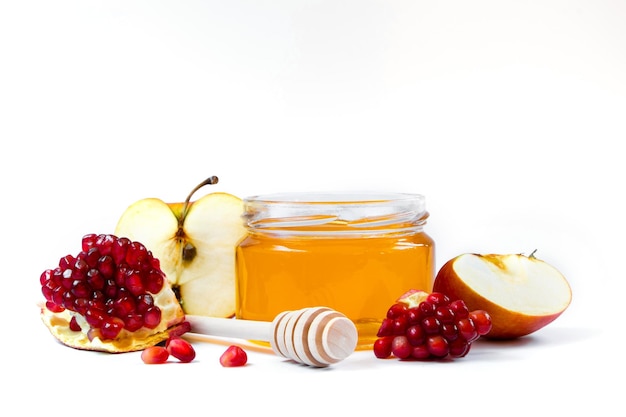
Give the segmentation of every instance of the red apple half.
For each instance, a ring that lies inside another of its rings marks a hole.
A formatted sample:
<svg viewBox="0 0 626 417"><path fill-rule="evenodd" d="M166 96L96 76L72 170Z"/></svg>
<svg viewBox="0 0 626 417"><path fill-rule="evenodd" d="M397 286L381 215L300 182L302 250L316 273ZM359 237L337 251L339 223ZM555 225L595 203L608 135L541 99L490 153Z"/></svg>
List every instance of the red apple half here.
<svg viewBox="0 0 626 417"><path fill-rule="evenodd" d="M565 278L556 268L537 258L520 254L477 254L468 253L457 256L445 263L436 276L432 291L444 293L453 299L463 299L470 310L482 309L487 311L492 317L492 330L484 337L494 339L513 339L535 332L553 321L563 313L570 304L572 296L571 287Z"/></svg>

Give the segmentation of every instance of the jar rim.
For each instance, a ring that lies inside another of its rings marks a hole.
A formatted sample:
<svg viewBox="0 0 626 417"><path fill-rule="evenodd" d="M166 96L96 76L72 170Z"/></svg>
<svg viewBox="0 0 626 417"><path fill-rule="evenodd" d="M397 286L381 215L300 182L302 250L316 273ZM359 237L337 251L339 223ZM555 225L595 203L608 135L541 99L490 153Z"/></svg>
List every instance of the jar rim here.
<svg viewBox="0 0 626 417"><path fill-rule="evenodd" d="M343 232L348 231L379 230L383 232L384 228L401 229L412 229L422 227L429 215L425 208L425 197L420 194L385 192L286 192L252 196L244 198L244 217L248 228L257 230L296 229L303 231L333 224L341 226Z"/></svg>
<svg viewBox="0 0 626 417"><path fill-rule="evenodd" d="M289 204L299 205L302 204L336 204L340 205L345 204L383 204L395 201L412 201L424 203L425 199L422 194L391 192L283 192L279 193L263 194L246 197L242 200L246 203Z"/></svg>

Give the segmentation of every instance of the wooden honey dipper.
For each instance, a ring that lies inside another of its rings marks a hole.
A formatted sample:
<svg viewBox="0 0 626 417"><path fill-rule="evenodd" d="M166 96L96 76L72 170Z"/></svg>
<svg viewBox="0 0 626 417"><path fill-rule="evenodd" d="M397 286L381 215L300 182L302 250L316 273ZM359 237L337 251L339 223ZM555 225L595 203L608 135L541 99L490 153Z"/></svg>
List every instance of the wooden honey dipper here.
<svg viewBox="0 0 626 417"><path fill-rule="evenodd" d="M297 362L315 367L325 367L347 358L356 348L358 336L357 329L353 322L344 315L327 307L311 307L298 310L282 312L275 317L272 322L219 318L190 315L186 315L191 327L191 333L269 342L272 349L277 355Z"/></svg>

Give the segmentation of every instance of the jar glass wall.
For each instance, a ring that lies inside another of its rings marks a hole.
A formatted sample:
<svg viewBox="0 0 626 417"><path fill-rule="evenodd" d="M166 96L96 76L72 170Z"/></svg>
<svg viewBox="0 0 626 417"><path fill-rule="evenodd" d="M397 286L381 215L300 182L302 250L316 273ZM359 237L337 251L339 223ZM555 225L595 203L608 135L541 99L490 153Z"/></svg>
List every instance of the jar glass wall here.
<svg viewBox="0 0 626 417"><path fill-rule="evenodd" d="M239 244L236 251L237 269L236 316L240 319L270 321L280 312L315 306L327 306L344 314L356 324L359 334L358 349L371 348L379 326L389 307L402 293L413 288L431 291L434 277L434 241L423 230L428 214L423 196L416 194L384 193L378 194L287 193L244 198L244 219L248 234Z"/></svg>

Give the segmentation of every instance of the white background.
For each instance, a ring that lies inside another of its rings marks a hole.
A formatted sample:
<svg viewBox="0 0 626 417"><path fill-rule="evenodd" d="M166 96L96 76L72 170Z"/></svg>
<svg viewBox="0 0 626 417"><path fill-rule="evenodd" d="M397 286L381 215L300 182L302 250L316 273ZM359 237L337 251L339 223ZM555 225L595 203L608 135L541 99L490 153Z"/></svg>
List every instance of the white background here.
<svg viewBox="0 0 626 417"><path fill-rule="evenodd" d="M621 390L606 379L624 372L623 292L624 288L624 191L623 143L626 133L626 2L617 0L471 1L302 1L157 1L4 1L0 6L0 118L3 230L3 359L1 408L45 415L195 415L269 413L276 415L370 415L399 412L498 415L565 415L573 411L622 416ZM325 371L302 367L252 349L246 368L224 369L217 363L223 344L197 343L198 357L193 364L144 365L137 354L110 355L76 351L57 344L38 319L39 274L62 256L79 250L81 237L88 232L112 232L121 213L131 203L146 196L181 202L192 187L211 174L221 179L212 189L242 196L275 191L374 190L424 193L431 217L426 231L437 241L437 265L462 252L528 253L532 251L564 272L573 289L573 304L558 320L534 335L509 344L478 343L465 359L441 363L405 363L379 360L362 351Z"/></svg>

